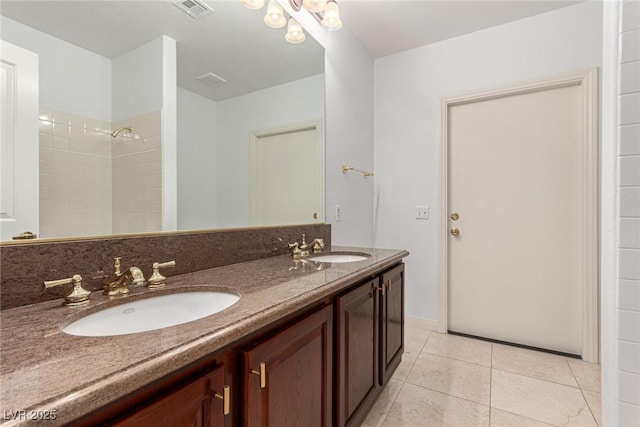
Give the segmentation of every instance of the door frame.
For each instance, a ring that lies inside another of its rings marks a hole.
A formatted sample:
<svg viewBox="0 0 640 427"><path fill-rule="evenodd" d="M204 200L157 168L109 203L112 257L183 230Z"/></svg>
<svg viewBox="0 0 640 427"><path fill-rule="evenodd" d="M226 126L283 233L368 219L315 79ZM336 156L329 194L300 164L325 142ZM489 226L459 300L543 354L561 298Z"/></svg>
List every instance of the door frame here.
<svg viewBox="0 0 640 427"><path fill-rule="evenodd" d="M7 184L13 189L9 197L13 200L10 213L0 211L0 240L11 242L13 237L24 231L30 231L37 235L40 235L40 225L39 142L38 134L39 130L39 56L34 52L4 40L0 40L0 62L15 67L17 73L13 88L14 93L13 106L14 115L10 129L13 139L7 153L12 167L7 171L3 171L3 175L8 174L9 183L2 183L3 187ZM21 150L16 148L20 140ZM37 172L35 178L31 175L33 171ZM15 188L19 183L21 187L19 191ZM0 175L0 182L5 179Z"/></svg>
<svg viewBox="0 0 640 427"><path fill-rule="evenodd" d="M598 68L591 68L561 75L520 83L506 85L491 89L443 99L441 105L441 124L440 167L441 173L439 235L438 310L438 332L447 333L448 321L448 214L449 210L448 201L448 133L449 119L448 112L451 107L517 95L575 86L580 88L580 115L579 192L580 216L579 220L580 234L579 276L581 296L581 355L584 361L597 363L599 359L598 240L598 105L597 101L598 85Z"/></svg>
<svg viewBox="0 0 640 427"><path fill-rule="evenodd" d="M322 183L323 193L320 217L316 222L324 222L325 218L325 205L326 201L324 195L326 187L325 169L325 154L324 137L323 118L302 122L273 128L251 131L251 150L250 155L251 159L250 204L250 223L255 226L256 218L255 207L257 203L258 195L255 190L257 177L255 173L256 169L256 159L257 145L260 138L285 134L314 129L316 132L316 143L320 145L321 149L322 175Z"/></svg>

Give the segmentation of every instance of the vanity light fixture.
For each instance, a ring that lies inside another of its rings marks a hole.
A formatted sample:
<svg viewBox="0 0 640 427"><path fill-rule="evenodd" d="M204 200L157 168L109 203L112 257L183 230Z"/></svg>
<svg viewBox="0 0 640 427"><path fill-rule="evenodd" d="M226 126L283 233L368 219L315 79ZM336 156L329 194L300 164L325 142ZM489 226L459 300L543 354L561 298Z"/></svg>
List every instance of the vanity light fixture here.
<svg viewBox="0 0 640 427"><path fill-rule="evenodd" d="M325 10L324 17L321 22L321 25L325 28L331 30L339 30L342 26L342 22L339 15L339 9L337 3L334 1L328 3Z"/></svg>
<svg viewBox="0 0 640 427"><path fill-rule="evenodd" d="M256 10L261 9L264 5L264 0L241 0L243 5L249 9L254 10Z"/></svg>
<svg viewBox="0 0 640 427"><path fill-rule="evenodd" d="M320 21L322 27L329 30L339 30L342 26L342 22L339 15L339 8L335 0L288 0L294 10L298 11L303 7L307 10L315 15Z"/></svg>
<svg viewBox="0 0 640 427"><path fill-rule="evenodd" d="M328 30L339 30L342 26L342 22L340 18L338 5L335 0L289 0L289 3L295 11L299 11L303 8L316 16L320 22L322 27ZM272 28L281 28L287 23L282 6L275 0L269 0L266 14L264 18L265 24ZM299 22L292 17L288 20L288 30L285 39L291 43L301 43L307 38ZM261 9L264 5L264 0L241 0L242 4L246 7L253 10Z"/></svg>
<svg viewBox="0 0 640 427"><path fill-rule="evenodd" d="M272 28L280 28L284 27L288 23L284 15L282 7L278 4L276 0L270 0L267 8L267 12L264 18L264 23L268 26Z"/></svg>
<svg viewBox="0 0 640 427"><path fill-rule="evenodd" d="M286 36L285 34L285 39L290 43L296 44L301 43L307 38L303 30L301 25L294 19L296 18L290 17L288 23L288 30Z"/></svg>
<svg viewBox="0 0 640 427"><path fill-rule="evenodd" d="M303 0L303 5L309 12L316 13L323 12L325 9L327 5L327 0Z"/></svg>

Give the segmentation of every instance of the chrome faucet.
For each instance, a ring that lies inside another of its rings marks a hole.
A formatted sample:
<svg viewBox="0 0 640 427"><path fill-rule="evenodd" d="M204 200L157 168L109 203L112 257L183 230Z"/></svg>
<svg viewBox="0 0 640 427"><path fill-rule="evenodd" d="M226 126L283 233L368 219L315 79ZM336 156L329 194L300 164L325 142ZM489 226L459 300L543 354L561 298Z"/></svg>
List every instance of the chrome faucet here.
<svg viewBox="0 0 640 427"><path fill-rule="evenodd" d="M114 260L114 273L103 281L104 294L108 296L115 296L129 294L129 284L138 285L142 284L146 281L140 268L133 266L123 272L121 269L121 257L116 257Z"/></svg>
<svg viewBox="0 0 640 427"><path fill-rule="evenodd" d="M325 246L323 239L319 238L315 238L309 243L306 242L306 235L302 234L302 243L295 242L289 244L289 248L293 248L292 253L294 259L297 259L309 256L309 250L312 249L314 253L320 253Z"/></svg>

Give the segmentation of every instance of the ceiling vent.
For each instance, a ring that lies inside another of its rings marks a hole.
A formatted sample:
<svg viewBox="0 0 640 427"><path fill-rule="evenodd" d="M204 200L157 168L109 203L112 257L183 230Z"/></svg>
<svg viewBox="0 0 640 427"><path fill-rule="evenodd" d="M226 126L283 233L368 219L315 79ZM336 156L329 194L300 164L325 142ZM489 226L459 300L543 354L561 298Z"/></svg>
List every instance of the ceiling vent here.
<svg viewBox="0 0 640 427"><path fill-rule="evenodd" d="M212 13L213 11L204 1L200 0L174 0L172 4L181 10L191 17L195 19L201 18L203 16Z"/></svg>
<svg viewBox="0 0 640 427"><path fill-rule="evenodd" d="M197 77L197 78L200 82L209 86L212 87L222 84L226 82L226 80L215 74L211 72L207 73Z"/></svg>

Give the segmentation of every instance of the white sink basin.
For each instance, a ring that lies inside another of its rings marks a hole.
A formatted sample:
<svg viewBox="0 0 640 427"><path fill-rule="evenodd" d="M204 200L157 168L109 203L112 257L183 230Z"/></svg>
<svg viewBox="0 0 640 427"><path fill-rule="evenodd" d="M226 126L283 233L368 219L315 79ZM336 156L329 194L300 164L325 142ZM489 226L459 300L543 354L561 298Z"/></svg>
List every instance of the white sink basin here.
<svg viewBox="0 0 640 427"><path fill-rule="evenodd" d="M361 261L368 259L371 256L367 254L335 253L331 253L325 255L313 256L308 259L311 261L329 263L347 263Z"/></svg>
<svg viewBox="0 0 640 427"><path fill-rule="evenodd" d="M241 298L231 293L204 291L162 295L130 302L105 309L82 318L63 328L63 332L71 335L82 336L109 336L129 334L160 329L193 321L219 312L236 303Z"/></svg>

